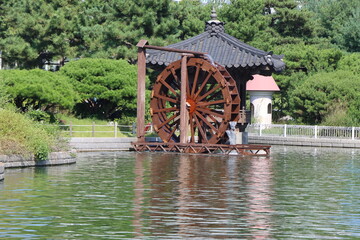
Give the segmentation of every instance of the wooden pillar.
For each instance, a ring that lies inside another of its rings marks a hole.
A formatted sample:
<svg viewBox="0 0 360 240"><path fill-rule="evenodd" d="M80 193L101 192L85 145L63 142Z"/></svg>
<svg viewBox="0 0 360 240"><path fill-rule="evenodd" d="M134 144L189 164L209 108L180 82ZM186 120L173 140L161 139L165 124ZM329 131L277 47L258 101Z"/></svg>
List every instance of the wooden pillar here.
<svg viewBox="0 0 360 240"><path fill-rule="evenodd" d="M147 40L140 40L138 44L136 45L138 48L138 75L137 96L137 138L138 142L144 142L145 140L145 89L146 67L146 51L144 47L147 43Z"/></svg>
<svg viewBox="0 0 360 240"><path fill-rule="evenodd" d="M182 55L181 66L181 89L180 87L181 92L180 99L180 143L187 143L187 132L188 122L187 124L188 112L186 107L187 87L188 76L187 69L187 60L188 54L184 54Z"/></svg>

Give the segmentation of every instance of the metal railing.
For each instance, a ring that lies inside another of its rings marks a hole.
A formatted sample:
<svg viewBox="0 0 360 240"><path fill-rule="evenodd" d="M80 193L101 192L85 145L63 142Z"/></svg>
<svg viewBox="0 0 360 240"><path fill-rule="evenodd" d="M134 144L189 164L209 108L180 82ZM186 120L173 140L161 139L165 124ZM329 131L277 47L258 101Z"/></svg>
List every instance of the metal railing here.
<svg viewBox="0 0 360 240"><path fill-rule="evenodd" d="M247 131L250 136L271 136L294 137L298 137L321 138L327 138L350 139L354 140L356 139L360 139L360 127L343 127L327 126L323 126L295 125L291 125L269 124L252 124L247 126Z"/></svg>
<svg viewBox="0 0 360 240"><path fill-rule="evenodd" d="M68 137L115 137L132 136L136 136L136 124L134 123L131 125L120 125L116 122L112 122L105 125L99 125L94 123L90 125L75 125L70 123L69 125L59 125L60 128L64 135Z"/></svg>
<svg viewBox="0 0 360 240"><path fill-rule="evenodd" d="M323 126L297 125L275 124L249 124L246 129L250 136L271 136L294 137L323 138L350 139L360 139L360 127L345 127ZM115 122L112 122L106 125L98 125L94 123L91 125L75 125L71 124L67 125L60 125L60 129L69 137L113 137L136 136L136 124L128 125L120 125ZM149 123L145 128L146 133L153 133L153 126Z"/></svg>

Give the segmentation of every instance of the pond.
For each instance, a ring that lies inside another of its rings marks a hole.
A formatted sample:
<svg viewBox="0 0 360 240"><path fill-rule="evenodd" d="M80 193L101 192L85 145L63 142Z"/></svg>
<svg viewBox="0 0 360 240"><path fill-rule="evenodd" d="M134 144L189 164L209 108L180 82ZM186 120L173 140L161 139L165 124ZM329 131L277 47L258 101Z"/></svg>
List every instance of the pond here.
<svg viewBox="0 0 360 240"><path fill-rule="evenodd" d="M187 155L159 153L136 153L132 152L110 153L78 153L78 162L74 165L37 168L15 169L6 169L5 182L0 182L0 239L210 239L360 239L360 150L346 149L278 147L274 146L270 157L254 157Z"/></svg>

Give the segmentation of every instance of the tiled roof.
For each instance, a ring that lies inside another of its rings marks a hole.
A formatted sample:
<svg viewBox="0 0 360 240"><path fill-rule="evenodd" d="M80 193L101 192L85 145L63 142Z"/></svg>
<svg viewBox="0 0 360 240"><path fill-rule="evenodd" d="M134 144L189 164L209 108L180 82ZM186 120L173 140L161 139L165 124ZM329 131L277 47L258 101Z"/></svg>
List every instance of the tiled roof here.
<svg viewBox="0 0 360 240"><path fill-rule="evenodd" d="M172 48L195 51L200 52L204 52L211 56L214 61L228 68L255 68L261 66L269 67L275 71L281 71L285 68L285 64L282 60L282 56L272 54L253 47L229 35L224 32L224 23L214 19L206 22L206 31L196 36L178 43L167 46L168 48ZM155 50L147 50L147 63L153 65L165 66L181 58L181 55L178 53Z"/></svg>

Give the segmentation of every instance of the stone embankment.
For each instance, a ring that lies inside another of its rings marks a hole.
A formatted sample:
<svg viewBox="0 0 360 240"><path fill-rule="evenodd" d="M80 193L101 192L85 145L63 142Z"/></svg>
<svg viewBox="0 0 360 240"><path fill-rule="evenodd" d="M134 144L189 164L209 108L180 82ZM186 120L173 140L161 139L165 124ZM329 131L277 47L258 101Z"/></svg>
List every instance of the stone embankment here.
<svg viewBox="0 0 360 240"><path fill-rule="evenodd" d="M33 158L35 157L26 157L15 155L0 155L0 180L3 180L4 178L5 169L8 168L29 167L42 166L51 166L56 165L71 164L76 163L76 159L74 154L70 152L54 152L49 154L49 160L37 161Z"/></svg>
<svg viewBox="0 0 360 240"><path fill-rule="evenodd" d="M274 145L304 146L311 147L326 147L349 148L360 148L360 140L341 139L321 138L314 138L292 137L270 136L248 136L248 143L251 144ZM80 152L87 151L127 151L132 148L131 142L134 142L138 139L134 138L72 138L70 141L70 146ZM148 138L145 140L154 142L158 141L162 141L158 138Z"/></svg>
<svg viewBox="0 0 360 240"><path fill-rule="evenodd" d="M249 136L248 139L249 144L275 145L301 146L314 147L322 147L343 148L360 148L360 140L341 139L329 138L315 138L293 137L270 136L269 136Z"/></svg>
<svg viewBox="0 0 360 240"><path fill-rule="evenodd" d="M4 165L1 161L0 164L0 181L4 179L4 172L5 170Z"/></svg>
<svg viewBox="0 0 360 240"><path fill-rule="evenodd" d="M70 139L70 146L80 152L93 151L127 151L132 147L131 142L135 142L136 138L134 137L122 138L103 138L99 137L89 138L76 138L76 137Z"/></svg>

